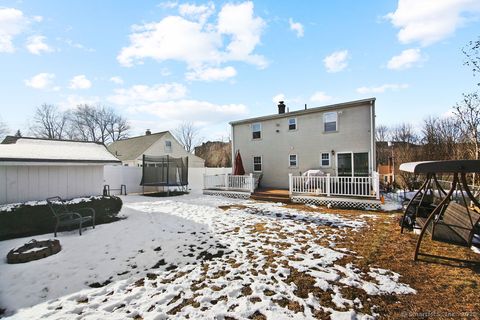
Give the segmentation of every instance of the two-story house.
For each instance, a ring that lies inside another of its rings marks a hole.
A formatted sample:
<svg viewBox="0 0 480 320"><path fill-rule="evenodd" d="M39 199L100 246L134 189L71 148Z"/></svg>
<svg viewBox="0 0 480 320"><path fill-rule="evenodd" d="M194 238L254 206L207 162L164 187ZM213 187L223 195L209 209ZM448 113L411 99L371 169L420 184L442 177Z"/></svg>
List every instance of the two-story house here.
<svg viewBox="0 0 480 320"><path fill-rule="evenodd" d="M244 168L247 173L262 173L261 187L284 188L289 188L289 172L297 177L308 170L317 169L326 174L328 173L334 176L371 176L376 167L375 142L375 98L366 99L312 108L290 112L285 112L286 106L282 100L278 105L278 114L231 122L232 136L232 154L239 150L242 156Z"/></svg>

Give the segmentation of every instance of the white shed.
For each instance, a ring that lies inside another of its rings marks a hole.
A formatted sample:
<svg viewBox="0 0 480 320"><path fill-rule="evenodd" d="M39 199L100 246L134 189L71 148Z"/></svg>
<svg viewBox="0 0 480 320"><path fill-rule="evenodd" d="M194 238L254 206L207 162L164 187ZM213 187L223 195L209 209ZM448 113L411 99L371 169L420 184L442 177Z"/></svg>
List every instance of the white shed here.
<svg viewBox="0 0 480 320"><path fill-rule="evenodd" d="M50 140L30 138L19 138L17 139L6 139L7 144L0 144L0 204L23 202L35 200L43 200L49 197L58 196L66 199L76 197L98 195L102 194L104 177L104 164L121 164L119 160L109 152L103 144L91 142L83 142L59 140Z"/></svg>

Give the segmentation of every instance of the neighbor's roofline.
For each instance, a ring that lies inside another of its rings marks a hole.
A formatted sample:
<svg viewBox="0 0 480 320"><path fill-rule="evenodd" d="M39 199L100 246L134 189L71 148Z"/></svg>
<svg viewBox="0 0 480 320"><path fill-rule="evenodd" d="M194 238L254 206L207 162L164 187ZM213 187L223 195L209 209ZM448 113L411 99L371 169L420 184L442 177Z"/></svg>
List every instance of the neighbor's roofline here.
<svg viewBox="0 0 480 320"><path fill-rule="evenodd" d="M4 139L1 144L14 144L20 139L36 140L51 141L69 142L82 143L91 143L105 146L102 142L96 141L86 141L78 140L58 139L43 138L35 137L18 137L7 135ZM11 141L15 141L15 143L3 143L8 140L6 139L11 139Z"/></svg>
<svg viewBox="0 0 480 320"><path fill-rule="evenodd" d="M0 162L41 162L70 163L96 163L100 164L115 163L121 163L121 161L119 160L89 160L67 159L59 159L37 158L15 158L11 157L13 158L0 158Z"/></svg>
<svg viewBox="0 0 480 320"><path fill-rule="evenodd" d="M141 138L154 135L162 135L171 132L168 130L164 131L155 133L152 133L148 135L145 134L137 136L127 138L114 141L110 144L112 144L116 142L119 142L134 139Z"/></svg>
<svg viewBox="0 0 480 320"><path fill-rule="evenodd" d="M337 109L347 107L359 105L363 104L367 102L373 102L377 99L373 97L372 98L357 100L335 104L316 107L304 110L299 110L285 113L281 114L275 114L271 115L252 118L229 122L230 125L235 125L254 122L274 119L306 114Z"/></svg>

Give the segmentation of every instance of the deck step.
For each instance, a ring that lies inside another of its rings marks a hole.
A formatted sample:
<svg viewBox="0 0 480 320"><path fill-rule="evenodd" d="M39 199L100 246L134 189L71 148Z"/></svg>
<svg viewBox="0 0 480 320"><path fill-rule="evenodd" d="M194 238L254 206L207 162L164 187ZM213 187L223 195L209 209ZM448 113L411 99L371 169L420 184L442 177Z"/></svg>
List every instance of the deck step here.
<svg viewBox="0 0 480 320"><path fill-rule="evenodd" d="M250 199L262 201L273 202L291 203L290 202L290 198L288 197L275 195L275 196L270 195L266 195L252 194L250 197Z"/></svg>

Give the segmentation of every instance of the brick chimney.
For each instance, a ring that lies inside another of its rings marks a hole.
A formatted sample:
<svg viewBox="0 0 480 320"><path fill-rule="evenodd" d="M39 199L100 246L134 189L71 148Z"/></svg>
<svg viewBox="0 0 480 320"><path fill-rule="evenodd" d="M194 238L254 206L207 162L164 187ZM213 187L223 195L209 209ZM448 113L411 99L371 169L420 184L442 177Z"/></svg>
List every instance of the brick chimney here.
<svg viewBox="0 0 480 320"><path fill-rule="evenodd" d="M145 133L145 135L151 135L151 133L150 129L147 129Z"/></svg>
<svg viewBox="0 0 480 320"><path fill-rule="evenodd" d="M279 101L278 108L278 114L284 114L285 112L286 104L285 106L284 101Z"/></svg>

